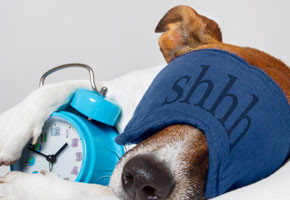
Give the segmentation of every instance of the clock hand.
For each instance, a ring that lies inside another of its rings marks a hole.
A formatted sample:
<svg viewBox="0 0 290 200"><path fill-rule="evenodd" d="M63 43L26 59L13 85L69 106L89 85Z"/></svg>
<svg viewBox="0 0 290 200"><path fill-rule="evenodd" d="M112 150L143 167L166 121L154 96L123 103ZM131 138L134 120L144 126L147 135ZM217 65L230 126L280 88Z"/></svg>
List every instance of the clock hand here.
<svg viewBox="0 0 290 200"><path fill-rule="evenodd" d="M68 145L66 142L54 155L56 157L60 156L59 155Z"/></svg>
<svg viewBox="0 0 290 200"><path fill-rule="evenodd" d="M52 172L53 167L53 163L49 162L49 171Z"/></svg>
<svg viewBox="0 0 290 200"><path fill-rule="evenodd" d="M45 157L47 160L48 156L44 154L39 151L37 151L33 148L32 147L28 147L29 150L44 157Z"/></svg>
<svg viewBox="0 0 290 200"><path fill-rule="evenodd" d="M55 154L51 155L46 155L40 152L41 151L36 151L34 148L30 147L28 147L29 150L46 158L46 159L50 164L50 168L49 166L50 171L52 171L53 165L57 160L57 157L68 145L66 142Z"/></svg>
<svg viewBox="0 0 290 200"><path fill-rule="evenodd" d="M52 164L54 164L57 160L58 155L69 145L66 143L54 154L53 155L49 155L46 157L47 161L48 161Z"/></svg>
<svg viewBox="0 0 290 200"><path fill-rule="evenodd" d="M56 156L54 155L46 155L44 154L39 151L37 151L31 147L28 147L29 150L46 158L46 160L52 164L56 162Z"/></svg>

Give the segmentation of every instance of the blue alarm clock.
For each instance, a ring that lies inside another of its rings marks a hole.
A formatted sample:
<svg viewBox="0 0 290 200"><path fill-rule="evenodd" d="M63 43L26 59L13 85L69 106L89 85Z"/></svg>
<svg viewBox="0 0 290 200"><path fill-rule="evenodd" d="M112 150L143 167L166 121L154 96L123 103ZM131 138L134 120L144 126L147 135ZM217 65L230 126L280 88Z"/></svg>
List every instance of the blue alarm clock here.
<svg viewBox="0 0 290 200"><path fill-rule="evenodd" d="M115 103L107 99L105 96L107 88L102 88L101 92L96 89L93 70L87 65L77 63L73 63L59 66L48 71L42 76L40 84L42 86L46 77L53 72L70 67L82 67L86 69L90 72L91 83L93 91L82 89L77 90L72 98L70 105L65 110L54 112L44 125L42 133L35 145L28 144L24 149L21 157L10 169L29 173L38 173L42 170L50 171L66 180L89 183L94 183L104 185L108 185L115 166L124 153L124 148L113 141L118 135L115 125L121 112L120 107Z"/></svg>

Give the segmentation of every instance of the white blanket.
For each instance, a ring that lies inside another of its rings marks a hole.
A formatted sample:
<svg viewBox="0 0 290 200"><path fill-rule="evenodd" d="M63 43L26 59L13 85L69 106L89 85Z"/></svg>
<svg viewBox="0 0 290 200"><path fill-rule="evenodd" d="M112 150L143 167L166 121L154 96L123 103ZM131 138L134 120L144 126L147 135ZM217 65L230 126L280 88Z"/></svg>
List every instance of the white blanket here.
<svg viewBox="0 0 290 200"><path fill-rule="evenodd" d="M117 127L121 133L133 114L135 108L144 93L157 73L162 69L164 65L154 67L143 70L139 70L125 75L111 81L101 81L96 84L99 85L104 85L109 88L108 97L113 99L121 105L122 109L122 116ZM271 176L261 181L243 188L236 190L215 198L217 200L248 200L255 199L271 200L275 199L279 200L290 199L290 160L284 166ZM81 85L84 87L89 87L88 83L83 81L78 83L77 80L72 88L72 82L65 82L45 87L34 92L26 99L15 107L11 109L13 111L5 113L0 116L0 125L4 117L11 117L11 113L24 112L31 101L37 102L41 105L43 102L39 103L38 101L41 97L43 100L43 94L50 92L50 94L54 92L53 88L64 88L65 91L68 84L72 89L63 95L67 95ZM116 200L117 198L112 195L101 198L107 200ZM54 97L55 99L60 98L58 103L65 102L62 98L65 96ZM48 117L49 113L42 118ZM51 110L55 109L52 105ZM7 128L13 128L12 127L5 127ZM32 111L31 115L33 115Z"/></svg>

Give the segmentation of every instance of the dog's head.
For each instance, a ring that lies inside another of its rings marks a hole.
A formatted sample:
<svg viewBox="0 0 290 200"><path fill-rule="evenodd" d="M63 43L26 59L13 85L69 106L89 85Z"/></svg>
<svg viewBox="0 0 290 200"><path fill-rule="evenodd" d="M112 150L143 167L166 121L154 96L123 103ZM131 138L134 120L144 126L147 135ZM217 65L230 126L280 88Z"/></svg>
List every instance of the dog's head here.
<svg viewBox="0 0 290 200"><path fill-rule="evenodd" d="M114 171L110 185L114 193L121 199L127 200L131 199L146 200L157 200L166 199L170 200L177 199L204 199L204 195L208 166L209 161L208 156L208 148L205 135L200 131L191 126L178 124L165 128L139 144L134 148L126 153L122 158ZM157 26L155 32L164 32L159 39L159 45L165 59L168 63L180 55L193 50L197 46L208 43L221 41L222 37L218 25L213 21L199 14L191 8L186 6L177 6L166 13Z"/></svg>

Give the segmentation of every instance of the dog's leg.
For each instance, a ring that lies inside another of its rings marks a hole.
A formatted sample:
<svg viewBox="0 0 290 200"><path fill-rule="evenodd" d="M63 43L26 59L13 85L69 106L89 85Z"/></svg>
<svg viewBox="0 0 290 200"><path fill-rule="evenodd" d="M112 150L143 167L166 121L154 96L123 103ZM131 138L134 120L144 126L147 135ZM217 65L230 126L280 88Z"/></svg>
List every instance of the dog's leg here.
<svg viewBox="0 0 290 200"><path fill-rule="evenodd" d="M39 174L29 174L18 172L14 172L10 173L3 177L0 177L0 200L30 200L34 199L49 200L80 200L106 199L110 197L110 200L112 200L112 195L108 188L100 185L70 182L62 179L55 175L44 171Z"/></svg>

